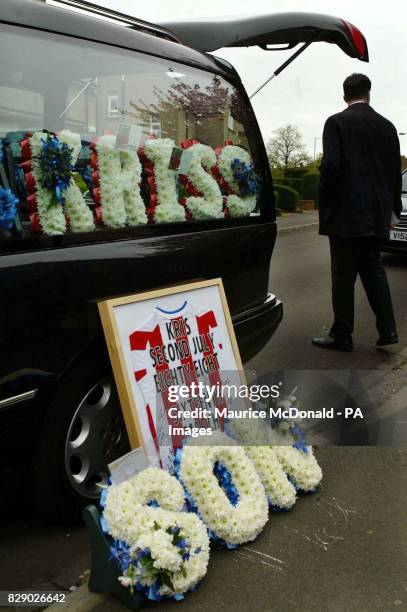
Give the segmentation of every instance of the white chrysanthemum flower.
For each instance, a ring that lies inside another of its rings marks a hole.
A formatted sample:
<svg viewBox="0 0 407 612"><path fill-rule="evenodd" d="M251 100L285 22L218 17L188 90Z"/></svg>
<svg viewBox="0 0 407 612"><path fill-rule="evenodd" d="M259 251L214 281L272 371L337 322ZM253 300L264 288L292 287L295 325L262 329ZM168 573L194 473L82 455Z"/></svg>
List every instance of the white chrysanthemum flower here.
<svg viewBox="0 0 407 612"><path fill-rule="evenodd" d="M186 203L194 219L200 219L221 218L224 216L223 209L223 200L220 188L216 181L210 173L210 169L216 164L216 156L214 151L207 145L196 143L187 150L191 156L188 168L188 179L191 183L199 192L203 194L203 197L190 196L186 198Z"/></svg>
<svg viewBox="0 0 407 612"><path fill-rule="evenodd" d="M52 205L53 193L41 186L41 170L39 162L34 158L32 171L36 184L36 197L39 219L44 232L51 235L57 235L66 232L66 222L63 207ZM72 177L68 188L63 191L63 195L65 202L65 210L70 222L72 231L77 232L86 231L90 231L94 229L93 215L86 203L80 190ZM59 141L68 145L72 150L72 163L75 164L81 149L81 142L80 135L67 130L62 130L59 135ZM37 156L41 153L42 141L47 140L47 133L35 132L30 139L30 144L33 156Z"/></svg>
<svg viewBox="0 0 407 612"><path fill-rule="evenodd" d="M80 135L76 133L74 133L69 130L62 130L59 134L58 138L60 142L64 142L68 147L72 149L72 155L75 161L76 161L80 153L82 147Z"/></svg>
<svg viewBox="0 0 407 612"><path fill-rule="evenodd" d="M125 541L130 549L130 554L134 554L139 550L149 549L155 568L170 571L174 589L162 585L159 590L160 595L171 595L175 593L183 593L195 586L206 574L209 557L209 540L206 528L201 519L197 515L181 511L184 504L184 491L180 483L168 473L156 468L148 468L126 482L109 487L105 502L104 516L109 532L115 539ZM187 541L190 551L190 559L182 559L178 549L172 542L172 537L166 530L175 526L179 528L183 538ZM147 570L141 569L137 580L140 584L149 586L155 582ZM147 505L150 500L155 500L161 505L155 508Z"/></svg>
<svg viewBox="0 0 407 612"><path fill-rule="evenodd" d="M180 478L196 503L200 514L210 529L220 538L229 544L241 544L255 539L262 530L268 518L268 505L264 488L253 464L246 454L243 448L238 446L225 434L218 432L213 435L209 448L207 441L202 439L195 444L185 446L181 457L180 472ZM237 489L239 498L236 506L232 505L219 483L213 471L216 462L220 463L230 472L233 483Z"/></svg>
<svg viewBox="0 0 407 612"><path fill-rule="evenodd" d="M131 577L125 576L120 576L118 579L121 584L125 587L129 587L133 585L133 580Z"/></svg>
<svg viewBox="0 0 407 612"><path fill-rule="evenodd" d="M234 176L232 169L232 164L233 160L238 159L247 164L253 163L249 153L240 147L233 145L226 145L222 150L218 159L218 166L222 175L231 188L238 193L240 190L239 185ZM240 196L234 194L227 196L227 204L230 214L237 217L242 216L247 216L255 210L257 200L256 195Z"/></svg>
<svg viewBox="0 0 407 612"><path fill-rule="evenodd" d="M155 210L154 217L155 221L164 223L181 221L185 221L185 210L178 201L176 185L176 175L174 171L169 168L170 159L175 144L173 140L168 138L158 139L148 139L145 143L144 151L147 157L154 165L154 179L156 187L158 204Z"/></svg>
<svg viewBox="0 0 407 612"><path fill-rule="evenodd" d="M108 227L122 227L126 225L133 226L147 223L147 217L143 200L140 193L140 187L142 168L137 152L132 150L122 151L116 148L116 135L103 135L98 141L96 146L103 220Z"/></svg>
<svg viewBox="0 0 407 612"><path fill-rule="evenodd" d="M296 490L311 491L319 484L322 478L322 472L313 453L312 447L308 445L306 453L292 446L295 440L290 431L284 431L279 427L274 429L265 425L263 421L254 419L237 419L228 424L233 435L244 447L247 453L255 465L266 491L270 503L274 506L284 509L290 508L296 502Z"/></svg>
<svg viewBox="0 0 407 612"><path fill-rule="evenodd" d="M52 235L58 235L66 232L66 221L62 206L52 206L51 203L54 195L48 190L41 186L41 181L42 175L39 162L34 158L41 153L42 141L47 139L47 134L42 132L35 132L30 138L30 145L33 157L32 164L32 173L34 177L36 185L36 202L40 223L45 234Z"/></svg>
<svg viewBox="0 0 407 612"><path fill-rule="evenodd" d="M318 486L322 479L322 471L315 457L311 446L307 446L307 454L295 448L288 446L275 446L273 449L284 470L290 477L293 481L298 489L304 491L312 491Z"/></svg>

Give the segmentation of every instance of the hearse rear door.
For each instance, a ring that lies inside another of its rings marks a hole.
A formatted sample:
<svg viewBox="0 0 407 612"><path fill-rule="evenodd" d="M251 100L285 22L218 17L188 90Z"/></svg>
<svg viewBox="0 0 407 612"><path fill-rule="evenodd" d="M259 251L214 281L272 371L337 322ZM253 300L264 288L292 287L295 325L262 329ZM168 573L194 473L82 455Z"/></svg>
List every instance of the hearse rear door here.
<svg viewBox="0 0 407 612"><path fill-rule="evenodd" d="M289 12L266 15L213 18L201 20L190 20L168 21L161 24L174 33L184 44L204 52L211 52L224 47L243 47L258 46L266 50L292 49L303 42L303 46L294 56L298 55L305 47L314 42L323 42L335 44L347 55L365 62L369 61L367 44L365 38L358 28L344 19L325 14L298 12Z"/></svg>

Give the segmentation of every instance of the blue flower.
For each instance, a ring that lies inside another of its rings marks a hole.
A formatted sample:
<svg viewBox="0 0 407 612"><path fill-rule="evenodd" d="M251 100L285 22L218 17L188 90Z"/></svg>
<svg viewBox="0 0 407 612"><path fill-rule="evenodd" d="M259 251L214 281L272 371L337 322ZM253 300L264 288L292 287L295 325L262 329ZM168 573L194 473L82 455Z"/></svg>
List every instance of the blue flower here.
<svg viewBox="0 0 407 612"><path fill-rule="evenodd" d="M255 172L252 164L248 164L236 158L232 162L231 166L234 179L238 182L240 189L242 195L254 195L258 192L259 188L259 180Z"/></svg>
<svg viewBox="0 0 407 612"><path fill-rule="evenodd" d="M100 517L100 521L101 527L103 532L107 534L109 532L108 529L106 522L103 516Z"/></svg>
<svg viewBox="0 0 407 612"><path fill-rule="evenodd" d="M184 599L184 595L179 593L174 593L172 597L173 597L175 601L182 601Z"/></svg>
<svg viewBox="0 0 407 612"><path fill-rule="evenodd" d="M16 206L19 202L18 198L15 195L11 190L0 187L0 228L9 229L13 228L14 222L14 217L16 216L17 210Z"/></svg>
<svg viewBox="0 0 407 612"><path fill-rule="evenodd" d="M119 559L122 571L126 571L131 564L132 563L132 559L130 555L127 553L122 553Z"/></svg>
<svg viewBox="0 0 407 612"><path fill-rule="evenodd" d="M55 136L48 134L46 140L41 139L41 151L35 158L38 162L41 173L40 183L45 188L55 193L55 200L53 204L64 204L64 197L63 193L69 186L74 167L72 155L72 149L65 143L60 142Z"/></svg>
<svg viewBox="0 0 407 612"><path fill-rule="evenodd" d="M174 474L179 480L179 473L182 455L182 448L178 448L175 453L173 465Z"/></svg>
<svg viewBox="0 0 407 612"><path fill-rule="evenodd" d="M213 471L218 480L221 487L224 491L228 499L232 505L236 506L239 499L239 495L237 490L232 480L231 473L223 465L216 461Z"/></svg>
<svg viewBox="0 0 407 612"><path fill-rule="evenodd" d="M292 446L297 449L305 453L308 453L308 445L306 440L304 431L296 424L293 424L290 429L293 436L295 440Z"/></svg>
<svg viewBox="0 0 407 612"><path fill-rule="evenodd" d="M294 442L292 446L297 449L305 453L308 453L308 447L306 442L301 440L296 440L298 441Z"/></svg>
<svg viewBox="0 0 407 612"><path fill-rule="evenodd" d="M149 588L149 590L147 596L150 599L154 601L159 601L163 598L159 595L158 591L159 589L157 584L155 583L153 583Z"/></svg>
<svg viewBox="0 0 407 612"><path fill-rule="evenodd" d="M104 488L102 492L100 498L100 502L99 502L101 507L104 508L105 504L106 504L106 500L108 492L108 488Z"/></svg>

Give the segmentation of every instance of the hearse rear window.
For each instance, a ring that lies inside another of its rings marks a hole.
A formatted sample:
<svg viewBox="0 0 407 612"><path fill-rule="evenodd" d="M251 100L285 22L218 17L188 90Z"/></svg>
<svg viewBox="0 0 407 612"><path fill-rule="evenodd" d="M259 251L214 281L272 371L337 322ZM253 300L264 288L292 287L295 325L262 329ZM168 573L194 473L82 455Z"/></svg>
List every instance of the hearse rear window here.
<svg viewBox="0 0 407 612"><path fill-rule="evenodd" d="M74 39L8 26L1 30L0 99L0 241L38 234L54 235L157 224L243 217L255 213L261 186L252 160L248 136L250 132L245 103L237 89L218 75L143 54Z"/></svg>

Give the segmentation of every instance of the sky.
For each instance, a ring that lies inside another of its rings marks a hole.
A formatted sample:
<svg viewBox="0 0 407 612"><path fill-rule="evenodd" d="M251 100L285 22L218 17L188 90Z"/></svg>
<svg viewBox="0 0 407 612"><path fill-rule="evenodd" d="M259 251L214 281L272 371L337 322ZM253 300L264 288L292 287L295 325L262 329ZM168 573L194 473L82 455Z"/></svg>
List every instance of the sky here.
<svg viewBox="0 0 407 612"><path fill-rule="evenodd" d="M362 72L368 75L372 82L371 103L374 109L389 118L400 132L407 132L407 80L406 76L407 54L407 2L403 0L292 0L252 0L248 3L241 0L206 0L200 3L189 0L98 0L98 4L156 23L161 21L216 16L266 14L295 11L316 12L334 15L343 18L357 26L367 38L370 58L370 63L361 62L346 55L335 45L320 43L313 44L285 70L253 98L252 102L265 142L272 136L273 130L289 123L300 127L308 152L313 156L315 144L317 155L321 150L321 139L324 122L327 117L346 108L342 96L342 81L353 72ZM247 91L251 93L289 56L290 52L269 52L254 48L217 50L216 55L223 57L232 63L238 72ZM402 153L407 155L407 136L400 136Z"/></svg>

